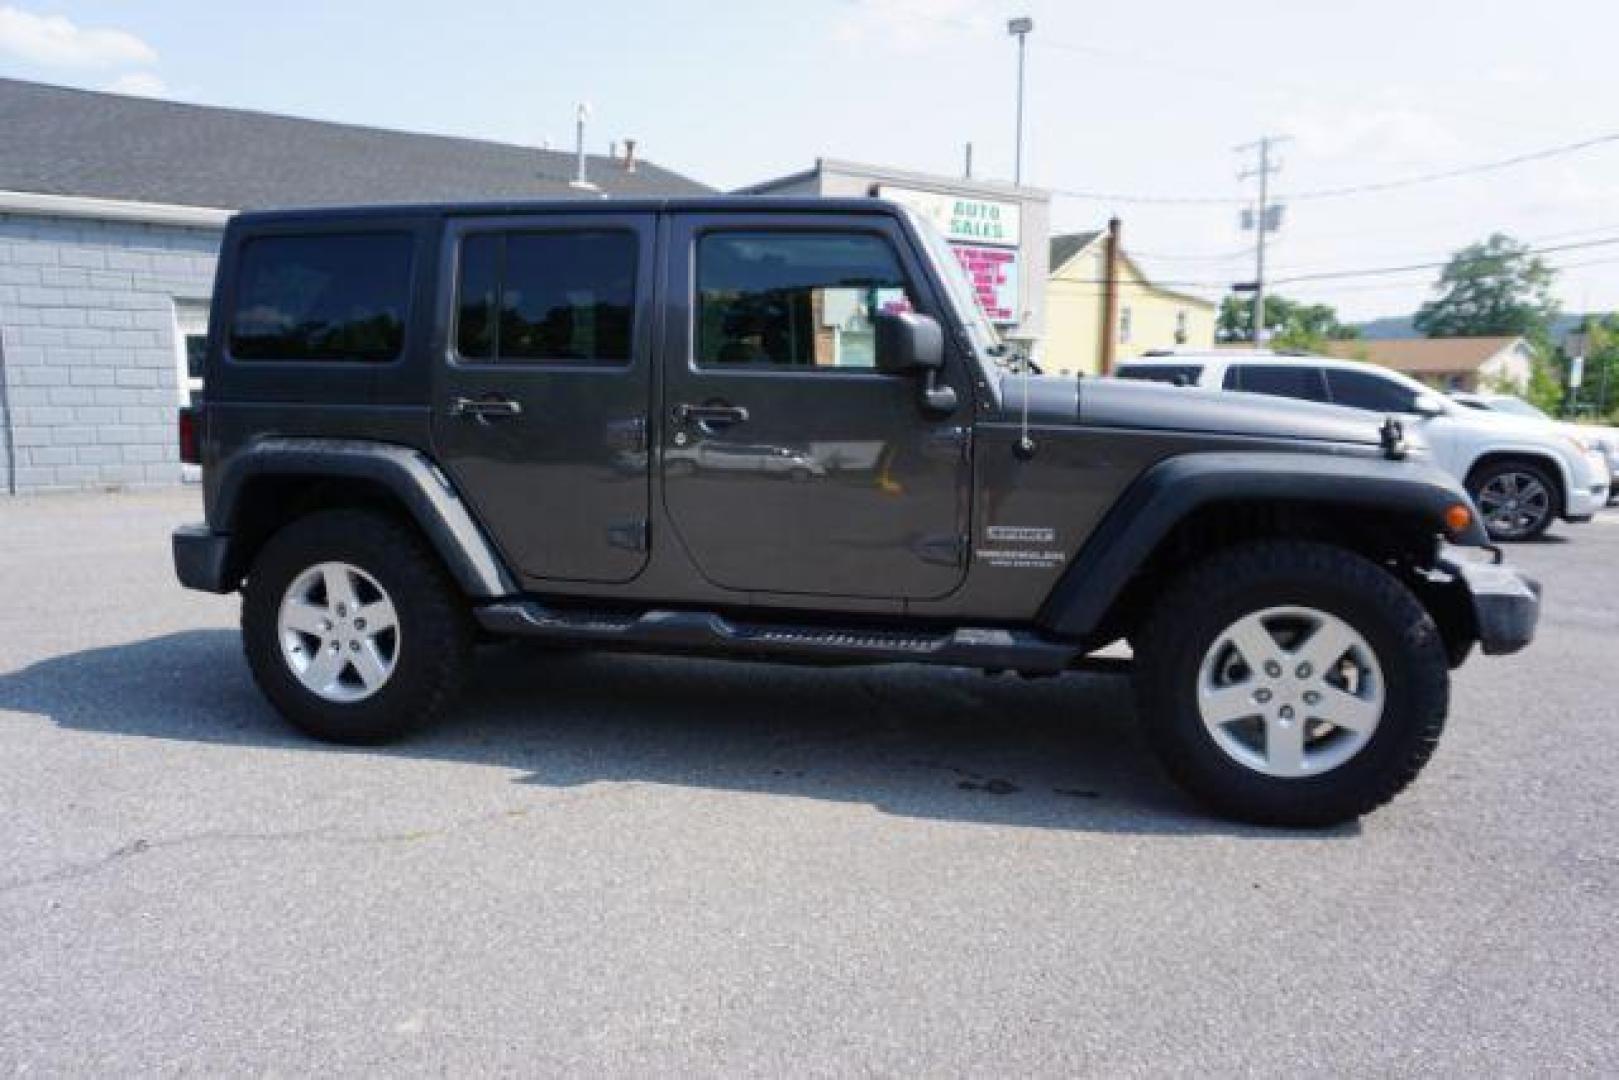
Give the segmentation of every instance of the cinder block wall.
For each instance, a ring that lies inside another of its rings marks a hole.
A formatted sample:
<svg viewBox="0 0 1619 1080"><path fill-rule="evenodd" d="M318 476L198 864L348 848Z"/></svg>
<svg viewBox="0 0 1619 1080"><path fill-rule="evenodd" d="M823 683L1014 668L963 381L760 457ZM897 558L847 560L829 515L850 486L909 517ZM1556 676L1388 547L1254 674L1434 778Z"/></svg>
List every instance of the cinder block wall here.
<svg viewBox="0 0 1619 1080"><path fill-rule="evenodd" d="M14 473L18 492L179 483L181 476L175 436L175 411L179 403L175 300L208 300L221 236L216 230L77 219L0 214L0 344L4 349L6 392L16 456ZM6 416L0 416L0 494L12 469L4 439Z"/></svg>

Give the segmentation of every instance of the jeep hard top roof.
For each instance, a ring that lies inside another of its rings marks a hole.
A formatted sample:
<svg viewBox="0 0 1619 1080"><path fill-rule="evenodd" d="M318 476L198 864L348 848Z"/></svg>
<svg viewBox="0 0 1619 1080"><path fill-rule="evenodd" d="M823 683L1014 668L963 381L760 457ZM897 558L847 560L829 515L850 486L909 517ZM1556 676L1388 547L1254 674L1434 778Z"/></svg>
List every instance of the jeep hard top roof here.
<svg viewBox="0 0 1619 1080"><path fill-rule="evenodd" d="M775 213L816 214L881 213L903 216L903 209L892 201L876 198L822 198L743 195L638 199L594 198L476 201L445 203L389 203L342 206L297 207L247 211L236 215L232 220L246 225L280 222L291 219L312 221L423 216L569 215L678 212L713 213Z"/></svg>

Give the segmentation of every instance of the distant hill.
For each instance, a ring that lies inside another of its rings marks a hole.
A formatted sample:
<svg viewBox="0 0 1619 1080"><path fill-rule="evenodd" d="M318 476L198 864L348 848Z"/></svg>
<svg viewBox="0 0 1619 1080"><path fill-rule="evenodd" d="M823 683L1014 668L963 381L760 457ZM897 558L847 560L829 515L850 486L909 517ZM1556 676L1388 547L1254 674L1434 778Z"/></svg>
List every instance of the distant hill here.
<svg viewBox="0 0 1619 1080"><path fill-rule="evenodd" d="M1414 316L1389 316L1355 324L1364 339L1377 340L1420 337L1413 325ZM1553 329L1554 339L1560 342L1569 334L1578 330L1588 316L1581 314L1563 314L1555 321Z"/></svg>

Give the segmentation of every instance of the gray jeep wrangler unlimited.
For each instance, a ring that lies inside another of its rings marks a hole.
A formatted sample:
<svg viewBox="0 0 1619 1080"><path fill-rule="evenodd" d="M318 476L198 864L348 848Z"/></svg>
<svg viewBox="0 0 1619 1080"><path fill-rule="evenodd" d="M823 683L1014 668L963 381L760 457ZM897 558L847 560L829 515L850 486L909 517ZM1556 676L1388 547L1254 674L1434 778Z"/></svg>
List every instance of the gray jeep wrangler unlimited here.
<svg viewBox="0 0 1619 1080"><path fill-rule="evenodd" d="M1108 664L1133 667L1141 722L1170 774L1216 811L1248 821L1315 826L1361 815L1395 795L1429 759L1447 714L1448 674L1478 642L1486 653L1515 652L1531 639L1539 589L1512 571L1445 551L1488 544L1468 495L1387 424L1331 407L1146 384L1030 376L996 339L950 251L924 221L884 201L729 199L398 207L245 214L229 225L217 280L202 402L180 425L203 472L207 523L177 531L173 554L182 584L220 594L240 589L246 658L260 687L293 724L318 738L358 744L392 739L436 716L454 699L480 636L521 636L565 645L821 664L920 662L1044 676ZM1093 656L1123 639L1132 662Z"/></svg>

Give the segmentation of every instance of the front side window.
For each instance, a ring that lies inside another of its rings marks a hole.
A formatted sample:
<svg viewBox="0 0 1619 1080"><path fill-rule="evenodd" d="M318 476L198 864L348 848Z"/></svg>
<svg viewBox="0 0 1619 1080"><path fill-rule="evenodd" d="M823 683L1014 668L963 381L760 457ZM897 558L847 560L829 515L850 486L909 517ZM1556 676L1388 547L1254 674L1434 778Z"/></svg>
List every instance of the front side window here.
<svg viewBox="0 0 1619 1080"><path fill-rule="evenodd" d="M483 233L466 236L461 247L456 336L458 353L467 359L576 364L626 364L631 358L638 243L635 233L619 230L581 230L538 233Z"/></svg>
<svg viewBox="0 0 1619 1080"><path fill-rule="evenodd" d="M397 358L402 350L409 295L413 237L402 232L253 237L244 244L239 262L229 345L232 356L243 360L383 362Z"/></svg>
<svg viewBox="0 0 1619 1080"><path fill-rule="evenodd" d="M1227 388L1268 395L1315 401L1327 401L1327 394L1320 368L1302 364L1277 364L1273 365L1236 365L1227 374Z"/></svg>
<svg viewBox="0 0 1619 1080"><path fill-rule="evenodd" d="M1341 369L1331 369L1327 372L1333 403L1343 406L1380 412L1413 413L1416 395L1414 391L1398 382L1371 373Z"/></svg>
<svg viewBox="0 0 1619 1080"><path fill-rule="evenodd" d="M697 242L695 353L700 365L788 367L805 370L876 368L874 319L879 314L912 311L915 302L892 246L881 236L863 233L789 233L722 232L705 235Z"/></svg>

